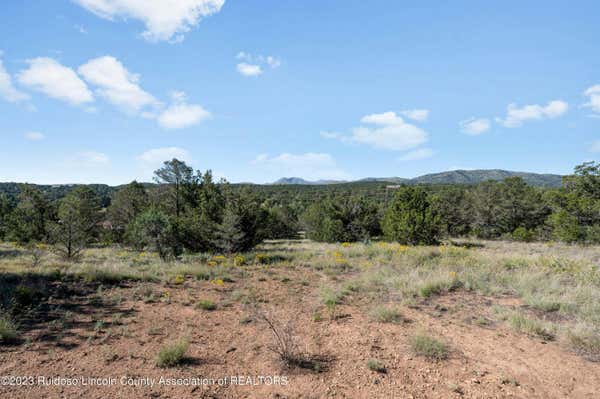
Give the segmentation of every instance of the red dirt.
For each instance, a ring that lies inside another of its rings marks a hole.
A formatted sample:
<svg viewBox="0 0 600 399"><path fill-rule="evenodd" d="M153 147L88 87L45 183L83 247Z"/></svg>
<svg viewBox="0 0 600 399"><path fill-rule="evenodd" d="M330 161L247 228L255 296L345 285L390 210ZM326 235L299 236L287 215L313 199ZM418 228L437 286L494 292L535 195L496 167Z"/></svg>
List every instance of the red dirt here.
<svg viewBox="0 0 600 399"><path fill-rule="evenodd" d="M397 324L384 324L371 321L365 300L349 298L337 311L346 316L335 320L313 321L312 316L317 304L318 277L305 270L277 270L277 280L265 274L263 279L249 278L218 286L203 281L187 280L183 285L168 287L153 285L155 290L170 293L170 302L145 303L134 299L135 284L104 291L103 298L123 298L102 317L108 323L95 332L92 317L103 309L89 302L90 296L69 298L70 302L77 301L83 310L73 313L73 320L65 323L63 338L48 337L48 326L33 327L25 334L31 343L0 348L0 376L112 377L117 379L114 386L0 386L0 398L317 398L329 397L350 398L596 398L600 389L600 364L588 361L570 352L562 342L547 342L514 332L499 322L483 327L471 321L478 316L493 318L489 308L490 302L519 305L515 298L486 298L462 292L431 299L415 307L401 309L408 322ZM285 368L269 348L274 338L263 322L239 323L248 313L247 306L231 299L232 292L253 285L267 302L259 305L271 311L277 320L293 320L307 352L331 357L327 370L319 373L311 370ZM156 378L206 377L216 379L234 375L249 376L285 376L287 384L184 386L121 386L121 376ZM423 330L445 341L451 349L448 360L432 361L412 354L408 341L415 332ZM181 337L189 337L188 362L176 368L162 369L154 365L159 348ZM220 307L214 311L205 311L193 307L197 300L207 298L214 300ZM367 369L367 360L374 357L385 364L388 373L383 374ZM112 335L107 338L108 325L114 313L124 313L121 324L110 327ZM301 285L300 278L309 279L310 285ZM283 276L290 277L289 283L280 281ZM254 271L254 277L264 271Z"/></svg>

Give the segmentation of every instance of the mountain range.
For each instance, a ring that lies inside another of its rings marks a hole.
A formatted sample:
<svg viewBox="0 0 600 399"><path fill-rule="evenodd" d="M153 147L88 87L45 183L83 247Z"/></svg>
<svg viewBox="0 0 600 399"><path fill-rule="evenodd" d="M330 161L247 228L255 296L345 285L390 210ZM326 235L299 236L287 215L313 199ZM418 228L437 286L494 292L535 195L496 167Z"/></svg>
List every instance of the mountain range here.
<svg viewBox="0 0 600 399"><path fill-rule="evenodd" d="M324 180L310 181L297 177L284 177L270 184L275 185L320 185L335 184L355 182L387 182L397 184L475 184L489 180L501 181L509 177L521 177L528 185L543 187L560 187L562 183L562 176L555 174L543 174L503 170L499 169L483 169L481 170L457 170L428 174L413 178L391 177L370 177L354 181L332 180Z"/></svg>

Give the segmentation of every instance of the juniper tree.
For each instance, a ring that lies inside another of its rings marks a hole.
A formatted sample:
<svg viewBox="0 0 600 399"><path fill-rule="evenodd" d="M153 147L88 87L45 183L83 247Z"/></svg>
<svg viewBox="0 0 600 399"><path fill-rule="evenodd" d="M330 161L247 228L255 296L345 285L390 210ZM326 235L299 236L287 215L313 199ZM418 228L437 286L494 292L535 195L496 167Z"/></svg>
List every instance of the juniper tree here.
<svg viewBox="0 0 600 399"><path fill-rule="evenodd" d="M60 201L58 209L58 220L53 226L51 230L51 240L57 250L63 254L68 260L77 257L80 253L90 242L94 238L98 228L98 224L101 219L100 210L99 199L91 189L83 186L80 186L71 191Z"/></svg>

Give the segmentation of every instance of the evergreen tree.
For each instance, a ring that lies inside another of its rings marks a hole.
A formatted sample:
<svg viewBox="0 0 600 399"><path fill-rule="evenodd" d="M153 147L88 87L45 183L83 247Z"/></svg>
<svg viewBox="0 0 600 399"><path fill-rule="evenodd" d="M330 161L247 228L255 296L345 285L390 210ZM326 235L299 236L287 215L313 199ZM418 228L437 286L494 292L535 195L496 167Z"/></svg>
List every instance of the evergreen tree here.
<svg viewBox="0 0 600 399"><path fill-rule="evenodd" d="M153 250L157 251L161 259L166 260L172 255L178 255L177 249L177 245L174 241L172 226L168 216L163 212L155 208L149 208L136 217L132 225L131 232L131 239L136 247L141 248L149 247Z"/></svg>
<svg viewBox="0 0 600 399"><path fill-rule="evenodd" d="M77 257L80 253L95 236L97 231L99 221L101 220L100 213L99 199L92 190L84 186L80 186L68 193L60 202L58 210L58 221L53 225L51 236L52 242L58 251L62 253L68 260Z"/></svg>
<svg viewBox="0 0 600 399"><path fill-rule="evenodd" d="M439 217L435 212L426 192L421 187L414 187L404 186L397 191L390 206L386 212L382 224L384 234L387 239L405 244L416 245L427 245L436 243L440 233L439 222Z"/></svg>
<svg viewBox="0 0 600 399"><path fill-rule="evenodd" d="M149 197L143 185L135 181L133 181L115 193L108 209L108 219L111 225L111 229L113 234L113 239L118 242L123 242L126 234L130 228L132 223L138 215L148 208L149 204Z"/></svg>

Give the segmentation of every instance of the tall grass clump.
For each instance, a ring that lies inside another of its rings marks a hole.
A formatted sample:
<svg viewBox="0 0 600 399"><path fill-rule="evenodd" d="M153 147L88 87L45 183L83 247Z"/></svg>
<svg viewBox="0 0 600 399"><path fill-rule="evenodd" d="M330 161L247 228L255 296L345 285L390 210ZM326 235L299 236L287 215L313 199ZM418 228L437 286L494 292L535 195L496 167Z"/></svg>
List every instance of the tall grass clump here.
<svg viewBox="0 0 600 399"><path fill-rule="evenodd" d="M182 364L185 359L185 355L189 348L189 340L185 338L177 341L171 344L164 346L159 352L156 359L156 365L161 368L174 367L178 365Z"/></svg>
<svg viewBox="0 0 600 399"><path fill-rule="evenodd" d="M441 341L423 332L419 332L411 337L410 344L412 351L417 355L425 357L434 360L443 360L447 358L449 351L447 345Z"/></svg>

